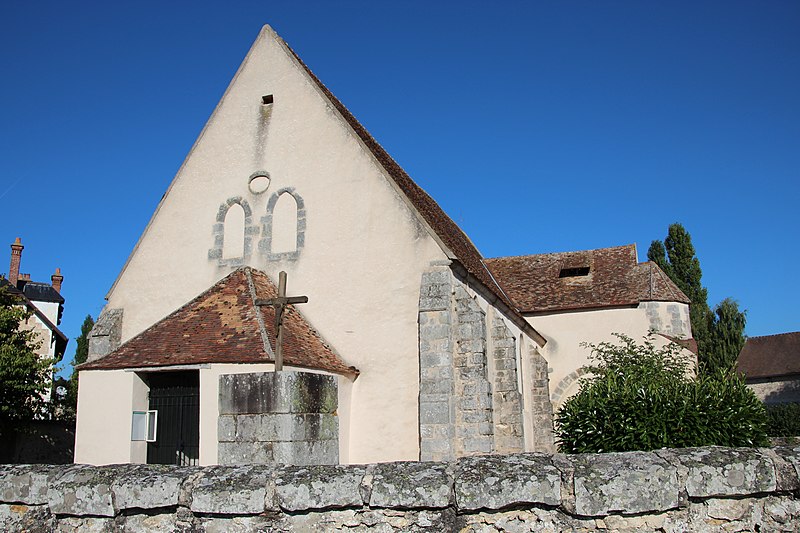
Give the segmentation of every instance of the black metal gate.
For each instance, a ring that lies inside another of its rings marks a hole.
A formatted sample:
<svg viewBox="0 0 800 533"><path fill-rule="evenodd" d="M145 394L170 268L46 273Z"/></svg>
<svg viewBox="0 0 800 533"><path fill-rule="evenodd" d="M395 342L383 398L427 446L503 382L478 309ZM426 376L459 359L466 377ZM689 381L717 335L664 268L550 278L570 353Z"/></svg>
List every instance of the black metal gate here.
<svg viewBox="0 0 800 533"><path fill-rule="evenodd" d="M197 465L199 457L199 371L187 371L185 372L158 372L147 375L150 388L149 397L149 409L158 411L156 441L148 443L147 452L147 462L151 464Z"/></svg>

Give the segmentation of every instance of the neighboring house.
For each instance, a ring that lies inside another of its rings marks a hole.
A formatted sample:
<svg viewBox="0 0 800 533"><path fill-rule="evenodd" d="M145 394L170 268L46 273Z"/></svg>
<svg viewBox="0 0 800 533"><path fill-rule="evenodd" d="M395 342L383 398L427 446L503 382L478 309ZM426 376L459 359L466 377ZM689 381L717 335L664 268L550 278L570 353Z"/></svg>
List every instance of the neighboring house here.
<svg viewBox="0 0 800 533"><path fill-rule="evenodd" d="M581 343L618 342L613 333L623 334L640 341L650 331L657 333L657 345L663 345L671 340L680 341L688 350L686 356L697 351L692 339L689 315L689 299L656 264L650 261L639 264L635 244L594 250L487 259L486 263L495 277L529 323L547 339L543 354L550 366L550 388L553 407L556 411L566 399L578 391L581 368L589 363L590 350Z"/></svg>
<svg viewBox="0 0 800 533"><path fill-rule="evenodd" d="M800 403L800 331L781 334L748 338L738 357L737 364L737 369L745 374L746 383L755 393L757 397L767 404L790 403Z"/></svg>
<svg viewBox="0 0 800 533"><path fill-rule="evenodd" d="M438 460L473 454L553 450L548 355L554 375L561 360L574 364L559 348L592 338L573 332L539 330L538 317L525 316L516 296L499 282L469 238L404 171L270 28L265 26L174 179L107 296L108 303L90 335L89 361L80 367L75 460L82 463L167 462L198 464L263 462L358 463L403 460ZM660 319L665 334L690 337L686 299L652 267L643 267L646 284L613 305L635 309L628 321L652 325ZM274 374L277 330L274 303L285 295L278 289L280 271L288 273L287 297L307 296L308 302L289 307L283 322L284 371ZM627 329L611 321L609 331L646 332L647 327ZM621 258L636 265L635 249ZM597 280L603 269L589 273Z"/></svg>
<svg viewBox="0 0 800 533"><path fill-rule="evenodd" d="M60 322L63 311L64 298L60 294L63 277L58 268L51 277L51 283L35 282L30 280L30 275L20 273L21 258L24 247L18 237L11 246L11 257L9 271L7 277L0 277L0 286L6 287L10 292L19 296L22 305L26 306L33 314L22 327L35 331L39 342L37 353L44 358L51 358L54 365L61 361L64 355L68 339L57 327Z"/></svg>

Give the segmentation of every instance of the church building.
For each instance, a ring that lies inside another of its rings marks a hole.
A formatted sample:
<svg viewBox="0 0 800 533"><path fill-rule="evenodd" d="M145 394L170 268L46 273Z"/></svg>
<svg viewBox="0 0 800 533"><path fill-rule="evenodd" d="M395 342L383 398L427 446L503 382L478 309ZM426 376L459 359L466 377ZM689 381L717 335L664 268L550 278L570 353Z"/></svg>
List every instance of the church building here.
<svg viewBox="0 0 800 533"><path fill-rule="evenodd" d="M252 463L326 464L418 460L446 460L465 455L553 450L553 406L574 392L575 374L587 358L580 341L599 342L618 331L639 338L652 328L670 338L691 338L687 299L653 263L638 263L634 246L565 254L487 259L429 195L419 187L272 29L265 25L210 118L107 295L107 304L91 333L89 359L80 369L75 461L81 463L247 464Z"/></svg>

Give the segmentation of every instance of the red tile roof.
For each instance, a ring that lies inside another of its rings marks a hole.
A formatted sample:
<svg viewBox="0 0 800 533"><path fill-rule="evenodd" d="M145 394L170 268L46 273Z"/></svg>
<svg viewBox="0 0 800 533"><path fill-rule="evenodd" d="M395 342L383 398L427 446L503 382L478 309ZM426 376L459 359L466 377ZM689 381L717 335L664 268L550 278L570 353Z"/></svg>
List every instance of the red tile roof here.
<svg viewBox="0 0 800 533"><path fill-rule="evenodd" d="M496 258L485 260L495 277L522 313L549 312L631 305L635 305L643 301L674 301L688 304L689 300L654 262L637 263L636 245L632 245L583 251ZM573 269L573 273L588 268L588 274L560 277L563 269Z"/></svg>
<svg viewBox="0 0 800 533"><path fill-rule="evenodd" d="M95 361L80 365L80 370L133 368L212 363L268 363L274 361L272 349L276 333L274 323L274 309L270 306L255 306L254 299L277 297L277 289L265 273L244 266L230 274L193 300L122 345L115 351ZM284 365L323 370L348 375L358 375L358 370L346 364L322 339L297 310L289 306L284 316Z"/></svg>
<svg viewBox="0 0 800 533"><path fill-rule="evenodd" d="M443 210L402 168L372 136L366 129L314 74L288 44L275 34L303 68L313 81L350 126L413 206L436 234L443 244L454 255L454 259L463 266L465 270L480 282L496 297L509 307L511 313L523 323L524 319L494 278L484 262L483 257L469 238L460 228Z"/></svg>
<svg viewBox="0 0 800 533"><path fill-rule="evenodd" d="M748 379L755 379L795 375L800 374L800 331L781 334L748 338L738 358L737 365L739 371L744 373Z"/></svg>

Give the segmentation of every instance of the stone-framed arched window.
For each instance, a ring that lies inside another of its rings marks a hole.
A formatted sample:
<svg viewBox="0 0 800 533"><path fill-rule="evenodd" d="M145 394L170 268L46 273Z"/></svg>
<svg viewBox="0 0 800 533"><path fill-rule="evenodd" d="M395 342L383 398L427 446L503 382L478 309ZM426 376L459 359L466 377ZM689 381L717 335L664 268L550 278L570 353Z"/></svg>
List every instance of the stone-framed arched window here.
<svg viewBox="0 0 800 533"><path fill-rule="evenodd" d="M266 256L268 260L296 260L303 248L305 242L306 214L304 202L302 198L293 187L286 187L274 192L267 203L266 214L262 219L262 237L259 243L259 251Z"/></svg>
<svg viewBox="0 0 800 533"><path fill-rule="evenodd" d="M252 253L252 238L260 232L259 226L253 224L252 210L247 201L240 196L230 198L220 205L212 230L214 238L214 244L208 253L209 260L217 260L219 266L242 266Z"/></svg>

